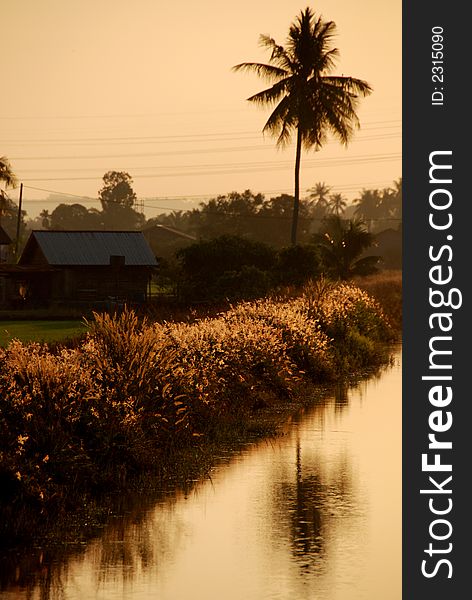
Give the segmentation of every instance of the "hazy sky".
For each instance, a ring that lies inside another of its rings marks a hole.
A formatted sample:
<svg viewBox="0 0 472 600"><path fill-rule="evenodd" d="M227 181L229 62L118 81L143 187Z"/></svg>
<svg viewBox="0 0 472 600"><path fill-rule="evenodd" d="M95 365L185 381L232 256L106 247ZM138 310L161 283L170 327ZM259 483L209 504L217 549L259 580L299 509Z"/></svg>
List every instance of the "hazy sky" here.
<svg viewBox="0 0 472 600"><path fill-rule="evenodd" d="M258 46L259 33L268 34L284 44L290 24L307 3L299 0L240 0L231 4L213 0L167 2L156 0L1 0L0 50L4 66L0 99L0 155L7 155L24 186L24 207L32 217L44 208L53 209L55 205L38 202L52 191L95 198L106 170L126 170L132 175L137 196L144 197L147 216L155 215L156 207L189 207L185 199L247 189L272 195L293 190L294 147L276 151L274 140L260 134L269 112L244 101L267 84L255 76L231 71L231 66L244 61L268 61L268 53ZM303 192L321 180L352 199L362 187L386 187L401 175L401 0L323 0L310 4L316 13L336 22L338 29L336 44L342 54L334 72L367 80L375 91L360 107L361 129L346 150L333 140L319 152L303 153L301 187ZM71 197L69 201L99 207L98 202Z"/></svg>

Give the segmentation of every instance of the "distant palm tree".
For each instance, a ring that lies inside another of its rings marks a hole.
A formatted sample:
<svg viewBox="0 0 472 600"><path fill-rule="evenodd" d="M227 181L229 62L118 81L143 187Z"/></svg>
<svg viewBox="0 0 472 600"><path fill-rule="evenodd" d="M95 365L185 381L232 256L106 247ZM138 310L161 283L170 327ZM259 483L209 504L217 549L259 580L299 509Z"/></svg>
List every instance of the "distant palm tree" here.
<svg viewBox="0 0 472 600"><path fill-rule="evenodd" d="M0 159L0 182L4 182L5 188L14 187L17 183L17 179L11 167L9 160L3 155Z"/></svg>
<svg viewBox="0 0 472 600"><path fill-rule="evenodd" d="M338 217L340 217L344 212L347 205L347 201L340 192L335 194L331 194L328 199L328 209L330 213Z"/></svg>
<svg viewBox="0 0 472 600"><path fill-rule="evenodd" d="M293 133L296 132L295 185L291 239L292 245L296 243L300 193L299 178L302 146L319 150L326 141L327 133L333 133L345 146L351 138L354 128L360 126L356 112L359 95L365 96L371 93L371 88L367 82L349 77L329 75L339 54L338 49L331 46L336 27L333 21L325 22L307 7L290 27L286 47L280 46L270 36L260 35L260 44L271 51L269 64L246 62L233 67L235 71L244 70L251 71L268 80L274 82L272 86L252 96L247 100L263 105L277 104L262 130L278 136L277 145L281 147L288 145Z"/></svg>
<svg viewBox="0 0 472 600"><path fill-rule="evenodd" d="M322 229L315 237L315 241L319 250L323 268L327 275L339 279L346 280L356 275L367 275L376 271L380 256L362 256L362 254L374 244L374 236L366 230L364 223L359 220L344 220L334 215L326 219Z"/></svg>
<svg viewBox="0 0 472 600"><path fill-rule="evenodd" d="M326 209L328 205L328 199L332 188L323 182L317 182L314 187L308 189L307 192L309 192L309 198L315 201L318 207Z"/></svg>
<svg viewBox="0 0 472 600"><path fill-rule="evenodd" d="M367 222L369 222L379 217L381 211L382 197L381 191L376 189L363 189L360 194L360 197L355 199L354 203L357 207L354 213L357 217Z"/></svg>
<svg viewBox="0 0 472 600"><path fill-rule="evenodd" d="M3 155L0 159L0 183L4 183L5 190L9 187L15 187L17 183L17 179L11 167L9 160ZM3 189L0 189L0 222L2 217L8 212L9 206L9 199L6 193Z"/></svg>

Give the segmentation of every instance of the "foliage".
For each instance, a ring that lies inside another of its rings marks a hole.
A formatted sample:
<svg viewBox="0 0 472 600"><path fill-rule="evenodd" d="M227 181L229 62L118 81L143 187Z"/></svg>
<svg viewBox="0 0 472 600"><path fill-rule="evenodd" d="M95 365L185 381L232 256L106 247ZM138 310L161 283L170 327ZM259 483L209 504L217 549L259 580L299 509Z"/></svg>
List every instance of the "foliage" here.
<svg viewBox="0 0 472 600"><path fill-rule="evenodd" d="M355 215L368 223L372 222L371 231L378 231L390 227L397 227L401 221L402 217L402 180L401 178L394 182L393 187L385 188L381 190L375 189L372 190L364 189L360 192L360 196L354 200L356 207Z"/></svg>
<svg viewBox="0 0 472 600"><path fill-rule="evenodd" d="M290 398L295 387L304 379L321 382L336 378L343 370L359 369L382 359L378 344L390 338L389 326L377 303L364 292L352 286L329 284L323 281L308 287L300 297L284 300L263 300L243 303L213 319L202 319L192 324L176 323L153 324L139 320L131 310L115 316L96 314L85 341L77 349L52 352L45 346L14 341L4 350L0 349L0 512L4 515L25 504L35 506L45 514L56 511L84 493L107 487L125 485L127 476L145 469L168 469L178 447L193 447L201 438L212 439L221 424L247 417L262 404ZM6 527L9 520L1 518Z"/></svg>
<svg viewBox="0 0 472 600"><path fill-rule="evenodd" d="M392 326L396 331L401 331L402 323L402 272L398 270L384 271L379 273L365 277L359 277L354 280L355 285L367 292L373 298L382 305L383 310Z"/></svg>
<svg viewBox="0 0 472 600"><path fill-rule="evenodd" d="M331 355L336 371L350 370L354 368L360 369L369 364L374 364L382 358L377 343L392 338L392 328L379 303L359 288L351 285L343 284L335 284L322 278L305 290L303 298L307 312L311 318L317 321L321 329L332 340Z"/></svg>
<svg viewBox="0 0 472 600"><path fill-rule="evenodd" d="M103 177L103 186L99 191L99 199L102 205L103 219L113 229L139 229L144 225L145 217L133 209L137 197L132 187L133 180L127 172L109 171Z"/></svg>
<svg viewBox="0 0 472 600"><path fill-rule="evenodd" d="M262 131L277 136L277 145L286 146L295 132L297 140L296 147L294 208L291 238L292 245L296 243L300 194L299 179L301 148L319 150L326 141L328 132L337 137L343 145L348 143L358 122L356 111L360 96L371 94L371 88L365 81L350 77L330 75L339 53L332 45L336 29L335 23L331 21L325 22L307 7L290 27L286 47L279 45L270 36L260 35L260 44L271 52L268 64L247 62L236 65L233 69L252 72L275 83L271 86L247 99L259 105L276 105Z"/></svg>
<svg viewBox="0 0 472 600"><path fill-rule="evenodd" d="M12 241L15 240L16 236L19 206L0 189L0 224L7 233ZM25 217L26 213L23 209L22 212L20 222L20 240L24 238L25 228Z"/></svg>
<svg viewBox="0 0 472 600"><path fill-rule="evenodd" d="M18 213L19 207L9 197L6 191L9 187L17 187L18 181L9 161L6 156L0 156L0 183L4 188L3 190L0 184L0 224L7 233L11 240L16 240ZM25 223L24 218L26 213L23 210L20 219L20 238L23 237Z"/></svg>
<svg viewBox="0 0 472 600"><path fill-rule="evenodd" d="M109 171L103 175L103 186L99 191L99 197L103 210L106 211L117 207L128 208L132 208L137 198L132 186L132 178L127 172Z"/></svg>
<svg viewBox="0 0 472 600"><path fill-rule="evenodd" d="M330 194L328 202L328 210L330 214L333 214L338 217L341 217L347 206L347 202L343 195L339 193Z"/></svg>
<svg viewBox="0 0 472 600"><path fill-rule="evenodd" d="M182 297L193 300L209 300L250 298L264 293L269 289L270 283L268 273L271 269L275 261L275 253L269 246L240 237L224 235L210 240L204 240L181 249L178 253L182 271L180 286Z"/></svg>
<svg viewBox="0 0 472 600"><path fill-rule="evenodd" d="M17 179L14 173L10 163L6 156L0 156L0 181L4 184L5 188L11 187L15 187L17 184Z"/></svg>
<svg viewBox="0 0 472 600"><path fill-rule="evenodd" d="M78 203L68 204L61 203L49 214L48 210L41 213L43 224L47 229L56 230L96 230L104 228L102 213L95 209L88 209L84 206Z"/></svg>
<svg viewBox="0 0 472 600"><path fill-rule="evenodd" d="M52 199L67 200L58 203L51 213L47 210L43 210L36 222L30 224L30 227L54 230L101 230L105 229L116 230L122 229L127 230L139 229L143 227L145 222L145 216L134 210L133 206L136 199L136 195L131 186L132 180L129 174L124 172L110 171L103 176L104 185L99 192L99 197L102 207L102 211L95 208L87 208L83 205L78 203L69 203L66 198L59 195L52 195Z"/></svg>
<svg viewBox="0 0 472 600"><path fill-rule="evenodd" d="M290 231L294 199L292 195L284 194L269 198L248 190L241 192L231 192L201 203L199 208L187 211L173 211L168 214L163 214L148 221L147 225L162 224L198 238L212 238L224 235L243 236L250 240L262 242L278 248L286 246ZM299 243L307 243L314 230L314 222L318 226L327 211L318 209L316 202L309 198L300 200L299 213Z"/></svg>
<svg viewBox="0 0 472 600"><path fill-rule="evenodd" d="M362 221L354 220L345 220L333 215L326 219L319 232L314 238L319 249L323 269L325 273L335 278L346 280L356 275L367 275L376 271L380 256L361 256L365 251L374 244L374 236L367 231Z"/></svg>
<svg viewBox="0 0 472 600"><path fill-rule="evenodd" d="M310 244L302 245L301 244L282 248L277 254L277 262L274 269L276 282L281 285L302 285L311 279L315 279L321 272L318 252L315 246Z"/></svg>

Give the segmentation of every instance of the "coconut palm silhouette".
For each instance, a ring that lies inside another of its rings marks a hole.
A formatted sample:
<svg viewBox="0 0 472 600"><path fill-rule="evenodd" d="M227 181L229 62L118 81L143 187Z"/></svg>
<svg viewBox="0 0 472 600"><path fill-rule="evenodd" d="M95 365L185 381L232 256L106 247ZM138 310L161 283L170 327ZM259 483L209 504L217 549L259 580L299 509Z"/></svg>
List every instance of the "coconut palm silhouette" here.
<svg viewBox="0 0 472 600"><path fill-rule="evenodd" d="M296 244L300 194L300 169L302 148L319 150L326 141L328 133L332 133L343 145L347 144L359 122L356 112L360 96L367 96L372 90L367 82L350 77L330 75L340 51L332 45L336 29L335 22L316 17L308 6L291 25L285 47L277 44L270 36L260 35L260 44L271 52L268 64L251 62L245 62L232 67L236 71L251 71L274 84L250 97L248 101L261 105L276 105L262 131L277 136L277 145L282 148L290 142L292 135L296 133L295 184L291 240L292 244Z"/></svg>

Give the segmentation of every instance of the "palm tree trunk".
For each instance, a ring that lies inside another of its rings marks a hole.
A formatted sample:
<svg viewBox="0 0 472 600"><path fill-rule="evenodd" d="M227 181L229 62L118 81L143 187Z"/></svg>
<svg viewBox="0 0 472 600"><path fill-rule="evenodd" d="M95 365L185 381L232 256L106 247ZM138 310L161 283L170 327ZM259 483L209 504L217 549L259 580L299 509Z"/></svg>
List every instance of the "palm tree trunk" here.
<svg viewBox="0 0 472 600"><path fill-rule="evenodd" d="M297 132L296 154L295 167L295 179L294 202L292 223L291 236L291 244L294 245L297 243L297 232L299 211L300 193L300 184L299 180L300 172L302 137L300 127L298 127Z"/></svg>

